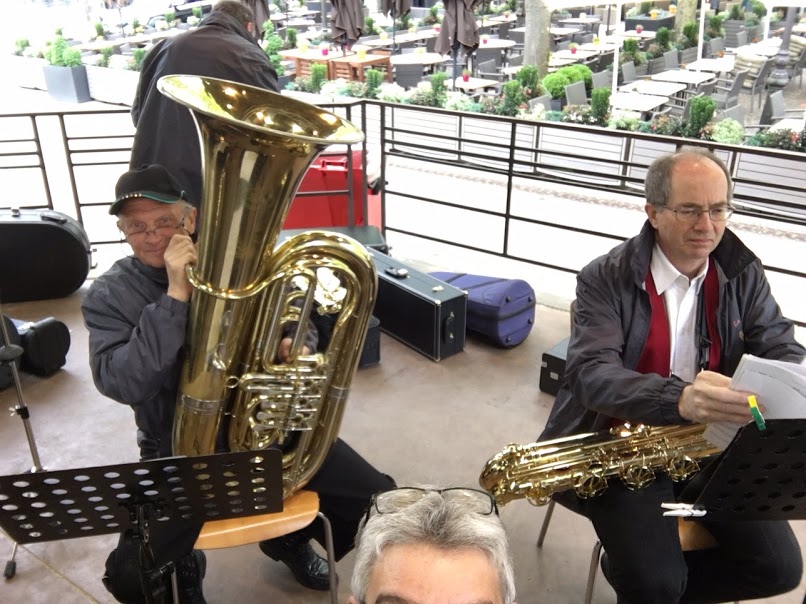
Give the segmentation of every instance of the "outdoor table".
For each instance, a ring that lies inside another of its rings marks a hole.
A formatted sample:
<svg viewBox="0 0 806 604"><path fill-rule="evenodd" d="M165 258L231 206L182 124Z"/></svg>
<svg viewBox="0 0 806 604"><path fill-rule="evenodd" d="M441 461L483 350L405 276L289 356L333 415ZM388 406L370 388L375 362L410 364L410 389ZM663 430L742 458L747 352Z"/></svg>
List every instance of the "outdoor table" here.
<svg viewBox="0 0 806 604"><path fill-rule="evenodd" d="M608 42L615 41L616 38L647 39L654 39L657 32L644 30L640 33L635 30L628 30L616 34L612 34L605 37L604 41Z"/></svg>
<svg viewBox="0 0 806 604"><path fill-rule="evenodd" d="M550 27L549 32L554 37L563 37L572 35L573 33L577 33L581 30L577 28L570 28ZM514 32L517 33L526 33L526 27L510 28L510 33Z"/></svg>
<svg viewBox="0 0 806 604"><path fill-rule="evenodd" d="M560 24L581 25L587 31L595 25L601 23L601 18L597 16L587 16L583 18L582 17L562 19L557 22Z"/></svg>
<svg viewBox="0 0 806 604"><path fill-rule="evenodd" d="M675 69L662 72L651 76L651 80L660 81L682 83L694 87L716 77L715 73L700 71L693 71L681 69Z"/></svg>
<svg viewBox="0 0 806 604"><path fill-rule="evenodd" d="M342 77L350 81L365 82L365 68L369 67L378 66L383 67L386 74L386 80L391 81L392 76L389 55L373 54L360 54L353 52L346 55L333 57L328 63L329 75L329 79L337 79Z"/></svg>
<svg viewBox="0 0 806 604"><path fill-rule="evenodd" d="M579 45L578 50L586 51L590 51L601 54L603 53L616 51L615 50L617 46L615 43L597 42L599 43L588 42L590 43L584 43Z"/></svg>
<svg viewBox="0 0 806 604"><path fill-rule="evenodd" d="M685 69L695 71L708 71L714 73L723 73L732 71L735 64L735 57L732 55L727 55L720 58L705 58L694 61L685 65Z"/></svg>
<svg viewBox="0 0 806 604"><path fill-rule="evenodd" d="M424 65L434 65L447 60L447 56L444 57L437 53L415 53L417 52L398 55L393 55L390 57L392 65L415 65L419 64Z"/></svg>
<svg viewBox="0 0 806 604"><path fill-rule="evenodd" d="M688 87L685 83L666 82L662 81L644 80L637 80L619 87L619 91L624 92L633 92L648 95L671 97L681 92Z"/></svg>
<svg viewBox="0 0 806 604"><path fill-rule="evenodd" d="M100 52L106 48L116 48L122 46L126 41L125 39L121 38L116 40L97 40L73 46L76 49L80 51L91 51Z"/></svg>
<svg viewBox="0 0 806 604"><path fill-rule="evenodd" d="M510 15L506 16L502 14L491 17L485 16L483 19L484 22L491 23L511 23L517 21L517 15L511 12Z"/></svg>
<svg viewBox="0 0 806 604"><path fill-rule="evenodd" d="M806 126L806 119L802 118L786 118L780 120L773 125L769 127L769 131L791 130L800 133Z"/></svg>
<svg viewBox="0 0 806 604"><path fill-rule="evenodd" d="M509 49L514 47L516 43L514 40L495 38L490 38L485 42L480 40L478 49L490 48L501 49Z"/></svg>
<svg viewBox="0 0 806 604"><path fill-rule="evenodd" d="M570 59L574 61L580 61L593 56L599 53L592 51L579 49L574 53L569 49L565 50L560 50L552 52L552 58L559 59Z"/></svg>
<svg viewBox="0 0 806 604"><path fill-rule="evenodd" d="M630 92L616 92L610 96L610 104L613 109L633 111L639 112L643 114L651 112L669 101L668 97Z"/></svg>
<svg viewBox="0 0 806 604"><path fill-rule="evenodd" d="M561 57L557 57L555 52L555 56L550 56L548 63L549 68L557 68L577 63L582 60L582 56L577 55L576 58L567 58Z"/></svg>
<svg viewBox="0 0 806 604"><path fill-rule="evenodd" d="M373 47L381 48L398 44L421 41L433 38L438 37L439 33L433 29L426 29L413 33L408 32L394 36L394 40L390 34L386 39L376 39L364 41L362 39L362 44Z"/></svg>
<svg viewBox="0 0 806 604"><path fill-rule="evenodd" d="M501 84L498 80L470 77L466 83L461 77L456 77L454 83L454 87L469 92L483 90L491 88L495 88Z"/></svg>

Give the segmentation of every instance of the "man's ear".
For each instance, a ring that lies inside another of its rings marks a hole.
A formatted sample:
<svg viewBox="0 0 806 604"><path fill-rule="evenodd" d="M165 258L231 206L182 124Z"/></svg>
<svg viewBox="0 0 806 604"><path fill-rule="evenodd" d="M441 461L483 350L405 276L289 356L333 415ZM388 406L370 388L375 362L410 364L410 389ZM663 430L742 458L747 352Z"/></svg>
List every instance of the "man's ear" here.
<svg viewBox="0 0 806 604"><path fill-rule="evenodd" d="M647 203L645 206L645 211L650 222L653 228L658 228L657 224L659 211L655 205Z"/></svg>
<svg viewBox="0 0 806 604"><path fill-rule="evenodd" d="M247 31L254 36L255 36L254 25L254 23L250 22L249 22L245 24L246 26Z"/></svg>
<svg viewBox="0 0 806 604"><path fill-rule="evenodd" d="M196 224L197 210L194 206L189 212L185 220L185 228L189 235L193 235L196 230Z"/></svg>

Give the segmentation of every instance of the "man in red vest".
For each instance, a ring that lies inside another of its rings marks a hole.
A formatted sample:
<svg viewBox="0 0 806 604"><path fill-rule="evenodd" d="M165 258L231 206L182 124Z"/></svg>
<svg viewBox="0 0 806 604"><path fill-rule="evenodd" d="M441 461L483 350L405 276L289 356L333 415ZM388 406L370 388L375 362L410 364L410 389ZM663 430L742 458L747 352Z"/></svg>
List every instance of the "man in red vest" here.
<svg viewBox="0 0 806 604"><path fill-rule="evenodd" d="M772 295L760 260L726 226L731 208L732 180L722 160L704 149L687 148L656 160L649 168L645 184L647 221L640 233L589 264L579 273L564 387L559 391L541 440L602 430L627 421L655 426L728 421L743 425L751 420L746 394L729 389L730 378L743 354L801 363L806 351L794 338L793 323L785 318ZM719 602L763 598L797 588L802 574L801 551L787 522L701 522L717 540L718 547L686 553L681 550L676 519L662 517L661 503L674 501L683 487L660 472L647 488L632 491L613 479L603 495L582 501L571 493L561 493L556 500L586 515L592 522L605 551L603 568L621 603Z"/></svg>

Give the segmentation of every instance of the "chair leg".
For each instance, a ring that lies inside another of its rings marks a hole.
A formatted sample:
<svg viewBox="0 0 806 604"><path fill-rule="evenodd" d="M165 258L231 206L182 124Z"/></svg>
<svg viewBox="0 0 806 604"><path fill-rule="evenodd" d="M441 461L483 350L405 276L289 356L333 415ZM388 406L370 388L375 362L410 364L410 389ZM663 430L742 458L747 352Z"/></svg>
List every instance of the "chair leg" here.
<svg viewBox="0 0 806 604"><path fill-rule="evenodd" d="M537 542L537 548L541 548L543 544L548 527L553 513L556 502L552 499L549 503L546 510L546 514L542 523L539 535Z"/></svg>
<svg viewBox="0 0 806 604"><path fill-rule="evenodd" d="M328 568L330 588L330 594L331 604L338 604L338 594L337 590L335 565L336 565L331 525L329 519L322 513L318 511L317 516L322 520L325 531L325 540L328 564Z"/></svg>
<svg viewBox="0 0 806 604"><path fill-rule="evenodd" d="M593 547L585 597L584 604L590 604L592 600L593 592L600 559L602 550L602 544L598 539Z"/></svg>

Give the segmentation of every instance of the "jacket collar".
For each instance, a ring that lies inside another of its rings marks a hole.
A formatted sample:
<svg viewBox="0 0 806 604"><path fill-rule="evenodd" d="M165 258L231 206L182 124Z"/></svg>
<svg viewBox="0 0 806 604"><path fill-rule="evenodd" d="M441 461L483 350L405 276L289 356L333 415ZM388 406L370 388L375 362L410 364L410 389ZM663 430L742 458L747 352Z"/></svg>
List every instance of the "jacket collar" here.
<svg viewBox="0 0 806 604"><path fill-rule="evenodd" d="M727 280L732 280L744 271L757 257L730 229L726 228L721 241L710 257L715 261L720 274ZM641 287L646 277L655 243L655 230L651 223L647 220L638 236L626 242L631 249L630 266L635 278L635 282Z"/></svg>
<svg viewBox="0 0 806 604"><path fill-rule="evenodd" d="M201 21L200 27L212 27L224 29L239 36L252 43L259 46L256 40L240 22L230 15L219 11L213 11Z"/></svg>
<svg viewBox="0 0 806 604"><path fill-rule="evenodd" d="M147 265L134 256L131 256L133 266L135 270L151 281L163 285L167 286L168 282L167 272L165 268L158 268Z"/></svg>

